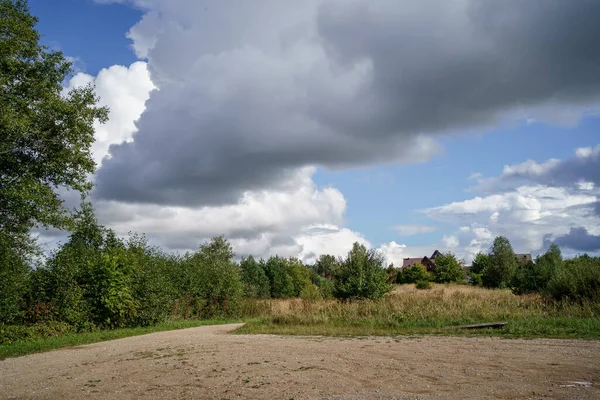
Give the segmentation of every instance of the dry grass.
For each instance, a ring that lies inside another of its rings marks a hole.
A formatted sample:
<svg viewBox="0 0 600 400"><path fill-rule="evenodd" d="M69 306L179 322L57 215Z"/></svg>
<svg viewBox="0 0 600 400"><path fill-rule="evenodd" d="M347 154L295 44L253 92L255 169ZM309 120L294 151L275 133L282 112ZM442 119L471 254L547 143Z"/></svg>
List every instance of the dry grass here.
<svg viewBox="0 0 600 400"><path fill-rule="evenodd" d="M349 334L448 333L448 327L465 324L501 321L509 321L509 327L499 333L516 336L573 337L600 337L599 307L595 305L579 305L545 303L539 295L516 296L507 290L494 290L458 285L435 285L431 290L418 290L412 285L400 285L382 301L367 301L341 302L334 300L324 300L310 301L299 299L273 300L248 300L245 305L245 316L258 317L240 331L247 332L313 334Z"/></svg>

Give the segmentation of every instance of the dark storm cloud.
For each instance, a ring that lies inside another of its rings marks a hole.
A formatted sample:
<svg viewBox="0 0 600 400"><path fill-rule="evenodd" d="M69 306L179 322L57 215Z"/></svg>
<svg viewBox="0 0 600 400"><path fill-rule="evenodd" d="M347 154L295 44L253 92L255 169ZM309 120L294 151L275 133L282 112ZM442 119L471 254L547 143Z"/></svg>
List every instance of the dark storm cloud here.
<svg viewBox="0 0 600 400"><path fill-rule="evenodd" d="M563 246L574 250L586 252L595 252L600 251L600 236L592 235L583 227L571 228L569 233L559 237L554 241L559 247Z"/></svg>
<svg viewBox="0 0 600 400"><path fill-rule="evenodd" d="M304 3L257 3L245 14L238 8L216 1L208 13L198 2L154 2L157 14L133 30L131 36L142 44L153 43L147 50L150 71L159 90L152 93L134 142L111 146L111 159L105 160L96 177L96 197L132 202L190 205L234 203L244 191L281 187L294 177L297 168L311 163L332 168L351 167L383 162L411 162L423 160L439 150L433 139L442 134L489 127L503 120L535 115L541 109L559 110L566 105L577 107L595 104L600 98L599 1L532 0L528 1L308 1ZM218 34L227 28L225 38ZM186 11L177 12L176 4Z"/></svg>

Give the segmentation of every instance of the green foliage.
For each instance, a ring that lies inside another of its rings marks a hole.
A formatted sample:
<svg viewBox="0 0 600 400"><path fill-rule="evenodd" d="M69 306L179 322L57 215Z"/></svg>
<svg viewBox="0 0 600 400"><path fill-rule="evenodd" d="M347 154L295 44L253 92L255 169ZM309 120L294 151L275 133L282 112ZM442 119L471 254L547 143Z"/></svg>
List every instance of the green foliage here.
<svg viewBox="0 0 600 400"><path fill-rule="evenodd" d="M379 299L383 297L390 291L392 287L388 282L387 274L383 267L383 256L374 250L369 250L363 245L356 242L346 258L334 275L334 296L339 299Z"/></svg>
<svg viewBox="0 0 600 400"><path fill-rule="evenodd" d="M325 277L333 274L338 269L340 264L336 257L332 255L325 254L320 256L315 264L313 268L318 275Z"/></svg>
<svg viewBox="0 0 600 400"><path fill-rule="evenodd" d="M512 247L508 239L504 237L496 237L491 250L489 264L483 269L482 277L483 285L487 287L496 288L504 288L510 286L513 275L517 268L518 262Z"/></svg>
<svg viewBox="0 0 600 400"><path fill-rule="evenodd" d="M244 258L240 263L241 273L241 277L244 287L244 296L252 298L270 298L270 286L269 279L266 274L264 268L264 264L257 262L251 255L247 258Z"/></svg>
<svg viewBox="0 0 600 400"><path fill-rule="evenodd" d="M298 259L293 257L285 260L285 269L286 273L289 277L291 284L292 289L290 297L301 297L301 294L304 290L313 286L311 278L309 269Z"/></svg>
<svg viewBox="0 0 600 400"><path fill-rule="evenodd" d="M438 283L450 283L463 282L465 279L465 274L459 261L454 254L449 252L441 254L435 258L435 264L436 266L433 272L433 280Z"/></svg>
<svg viewBox="0 0 600 400"><path fill-rule="evenodd" d="M570 260L566 260L558 266L554 274L548 283L546 290L547 294L552 298L556 300L568 300L583 303L587 301L600 302L600 258L583 255Z"/></svg>
<svg viewBox="0 0 600 400"><path fill-rule="evenodd" d="M292 297L294 293L294 286L291 278L286 271L286 260L277 256L271 256L264 264L263 268L269 280L272 298L279 298Z"/></svg>
<svg viewBox="0 0 600 400"><path fill-rule="evenodd" d="M410 267L402 268L398 274L397 283L403 284L407 284L416 283L420 281L430 281L432 278L431 274L427 270L421 263L417 263Z"/></svg>
<svg viewBox="0 0 600 400"><path fill-rule="evenodd" d="M140 326L148 326L167 320L171 313L177 295L172 275L176 269L177 258L163 253L159 249L148 246L146 236L131 235L128 241L125 256L134 273L132 280L134 296L138 303L135 318L133 325Z"/></svg>
<svg viewBox="0 0 600 400"><path fill-rule="evenodd" d="M67 95L62 95L62 83L72 72L71 64L62 54L39 44L40 36L35 29L38 19L30 14L26 0L0 0L0 133L0 230L11 235L25 233L36 223L48 226L66 227L69 221L68 215L62 206L62 202L53 189L59 186L83 192L89 191L88 175L93 172L95 166L90 150L94 137L94 121L106 122L109 109L96 107L97 99L91 86L71 90Z"/></svg>
<svg viewBox="0 0 600 400"><path fill-rule="evenodd" d="M195 314L204 318L237 316L240 310L243 287L238 268L233 260L234 256L231 246L222 235L214 238L209 242L202 245L197 253L187 256L184 262L190 277L190 286L187 291L195 305Z"/></svg>
<svg viewBox="0 0 600 400"><path fill-rule="evenodd" d="M386 271L388 278L388 282L393 283L397 282L399 273L398 269L394 267L393 263L391 264L390 264L386 270Z"/></svg>
<svg viewBox="0 0 600 400"><path fill-rule="evenodd" d="M432 288L432 286L430 282L425 280L420 280L416 282L416 289L423 290L427 290Z"/></svg>
<svg viewBox="0 0 600 400"><path fill-rule="evenodd" d="M490 263L490 255L479 252L474 258L474 259L471 266L470 271L473 274L482 274L485 269Z"/></svg>
<svg viewBox="0 0 600 400"><path fill-rule="evenodd" d="M0 321L10 324L22 321L24 317L25 297L29 290L30 284L31 269L28 264L24 254L17 249L13 244L13 239L3 232L0 232Z"/></svg>

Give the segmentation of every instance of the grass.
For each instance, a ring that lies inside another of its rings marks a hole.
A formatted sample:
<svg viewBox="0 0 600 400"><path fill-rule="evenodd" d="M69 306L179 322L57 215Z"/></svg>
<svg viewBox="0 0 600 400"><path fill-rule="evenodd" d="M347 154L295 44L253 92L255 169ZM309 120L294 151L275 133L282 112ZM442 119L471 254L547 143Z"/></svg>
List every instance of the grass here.
<svg viewBox="0 0 600 400"><path fill-rule="evenodd" d="M239 329L235 333L258 334L315 335L336 336L405 335L498 336L509 338L557 338L600 339L600 304L592 303L583 305L547 303L538 295L517 296L506 290L493 290L457 285L435 285L431 290L417 290L414 285L400 285L382 301L357 301L345 303L334 300L308 300L296 299L274 300L258 300L246 299L243 306L247 324ZM20 341L0 346L0 359L73 346L87 344L162 331L233 322L222 320L178 320L153 326L61 335ZM451 328L460 325L492 322L507 321L505 328L497 329L466 330Z"/></svg>
<svg viewBox="0 0 600 400"><path fill-rule="evenodd" d="M32 340L22 341L0 346L0 361L7 358L48 351L62 348L88 344L163 331L182 329L208 325L231 323L237 321L223 320L179 320L177 321L165 322L154 326L118 329L69 334L53 337L33 339Z"/></svg>
<svg viewBox="0 0 600 400"><path fill-rule="evenodd" d="M425 291L415 289L414 285L401 285L383 301L358 301L350 303L343 303L331 300L307 301L297 299L287 300L256 301L246 305L246 314L256 317L248 320L246 325L235 333L259 333L301 335L351 336L384 335L421 335L425 334L475 336L491 336L531 338L535 337L600 339L600 305L594 304L582 305L545 303L539 295L516 296L507 290L492 290L456 285L435 285L433 289ZM454 326L499 321L509 322L503 329L466 330L451 328Z"/></svg>

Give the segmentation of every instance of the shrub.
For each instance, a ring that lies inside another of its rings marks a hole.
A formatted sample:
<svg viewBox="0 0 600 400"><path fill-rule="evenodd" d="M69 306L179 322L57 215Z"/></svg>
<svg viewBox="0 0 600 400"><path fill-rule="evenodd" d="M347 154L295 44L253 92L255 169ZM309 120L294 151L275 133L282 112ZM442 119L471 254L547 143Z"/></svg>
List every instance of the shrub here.
<svg viewBox="0 0 600 400"><path fill-rule="evenodd" d="M444 253L435 258L435 264L436 266L433 272L433 279L435 282L442 283L463 282L465 279L465 274L460 263L454 254L450 253Z"/></svg>
<svg viewBox="0 0 600 400"><path fill-rule="evenodd" d="M423 290L431 289L432 287L431 283L429 281L423 280L419 280L421 281L416 282L416 289Z"/></svg>
<svg viewBox="0 0 600 400"><path fill-rule="evenodd" d="M380 299L391 290L392 286L388 282L387 274L383 267L383 256L374 250L367 250L366 247L356 242L346 258L334 275L334 296L339 299L356 299L360 298L371 299Z"/></svg>
<svg viewBox="0 0 600 400"><path fill-rule="evenodd" d="M558 267L549 282L546 289L547 295L556 300L567 300L579 302L592 301L600 302L600 258L585 255L569 260L567 260Z"/></svg>
<svg viewBox="0 0 600 400"><path fill-rule="evenodd" d="M415 283L419 281L428 281L432 279L431 274L427 270L421 263L417 263L413 266L401 269L398 274L397 283L404 284L408 284Z"/></svg>

